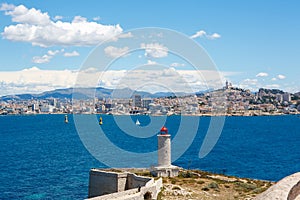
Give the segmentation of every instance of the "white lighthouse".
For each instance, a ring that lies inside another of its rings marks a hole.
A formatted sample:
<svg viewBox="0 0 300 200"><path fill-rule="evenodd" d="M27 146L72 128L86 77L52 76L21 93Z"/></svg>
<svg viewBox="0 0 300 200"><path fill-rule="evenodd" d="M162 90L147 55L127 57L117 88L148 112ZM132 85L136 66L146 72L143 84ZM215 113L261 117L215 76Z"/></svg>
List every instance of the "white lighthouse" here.
<svg viewBox="0 0 300 200"><path fill-rule="evenodd" d="M154 167L151 169L151 173L155 176L161 177L171 177L178 176L179 168L176 166L171 165L171 136L168 132L168 130L166 127L162 127L160 131L160 134L157 135L158 139L158 166Z"/></svg>

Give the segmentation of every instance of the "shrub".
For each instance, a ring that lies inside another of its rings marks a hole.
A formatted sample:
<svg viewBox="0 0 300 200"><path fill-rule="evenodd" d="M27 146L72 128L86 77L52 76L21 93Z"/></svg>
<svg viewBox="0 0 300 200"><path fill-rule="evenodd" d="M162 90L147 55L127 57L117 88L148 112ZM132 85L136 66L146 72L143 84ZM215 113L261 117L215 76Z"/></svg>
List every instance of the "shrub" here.
<svg viewBox="0 0 300 200"><path fill-rule="evenodd" d="M255 190L257 187L257 185L247 183L237 182L234 184L238 187L237 190L241 190L245 192L250 192L248 191Z"/></svg>
<svg viewBox="0 0 300 200"><path fill-rule="evenodd" d="M209 189L214 189L215 191L219 191L219 187L217 183L213 182L210 183L206 186L201 189L204 191L209 191Z"/></svg>
<svg viewBox="0 0 300 200"><path fill-rule="evenodd" d="M213 182L209 183L208 187L214 189L219 189L219 187L217 183L216 182Z"/></svg>
<svg viewBox="0 0 300 200"><path fill-rule="evenodd" d="M180 172L178 176L180 178L193 178L194 176L192 172L191 174L188 170L187 172Z"/></svg>

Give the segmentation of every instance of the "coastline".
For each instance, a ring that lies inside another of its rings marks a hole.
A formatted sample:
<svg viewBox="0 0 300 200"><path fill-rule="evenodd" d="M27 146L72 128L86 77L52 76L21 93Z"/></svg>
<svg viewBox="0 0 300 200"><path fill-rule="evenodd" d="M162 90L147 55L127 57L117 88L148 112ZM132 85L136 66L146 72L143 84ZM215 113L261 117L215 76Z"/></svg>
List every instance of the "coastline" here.
<svg viewBox="0 0 300 200"><path fill-rule="evenodd" d="M122 116L152 116L156 117L163 116L180 116L199 117L213 117L217 116L220 117L234 117L238 116L243 117L247 117L266 116L287 116L291 115L292 116L296 115L300 115L300 112L296 112L298 113L265 113L239 114L227 114L229 113L223 114L225 113L217 114L184 114L160 115L154 114L156 115L149 114L145 115L131 114L117 114L97 113L24 113L20 114L18 113L0 114L0 116L23 116L42 115L103 115Z"/></svg>

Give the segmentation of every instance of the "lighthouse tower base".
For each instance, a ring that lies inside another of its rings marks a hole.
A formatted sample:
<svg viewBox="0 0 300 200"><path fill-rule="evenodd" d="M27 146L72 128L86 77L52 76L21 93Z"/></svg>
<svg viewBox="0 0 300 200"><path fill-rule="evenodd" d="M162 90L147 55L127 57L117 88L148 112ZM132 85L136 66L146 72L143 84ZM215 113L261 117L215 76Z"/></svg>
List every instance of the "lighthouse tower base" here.
<svg viewBox="0 0 300 200"><path fill-rule="evenodd" d="M169 166L164 166L158 167L160 166L155 167L151 167L151 174L156 177L174 177L178 176L179 172L179 167L171 165Z"/></svg>
<svg viewBox="0 0 300 200"><path fill-rule="evenodd" d="M158 166L154 167L151 167L150 171L153 176L160 177L174 177L178 176L179 172L179 167L171 165L171 136L172 135L168 134L168 130L166 127L162 127L161 131L160 129L160 134L157 135L158 141Z"/></svg>

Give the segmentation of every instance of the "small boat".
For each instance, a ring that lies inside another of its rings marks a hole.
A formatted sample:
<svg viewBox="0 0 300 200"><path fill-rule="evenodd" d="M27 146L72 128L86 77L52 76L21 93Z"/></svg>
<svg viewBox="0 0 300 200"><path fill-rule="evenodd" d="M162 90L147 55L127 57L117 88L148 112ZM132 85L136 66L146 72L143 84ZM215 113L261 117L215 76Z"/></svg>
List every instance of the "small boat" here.
<svg viewBox="0 0 300 200"><path fill-rule="evenodd" d="M64 122L67 123L68 123L68 117L69 116L65 115Z"/></svg>
<svg viewBox="0 0 300 200"><path fill-rule="evenodd" d="M140 123L138 119L137 119L135 124L138 126L140 126Z"/></svg>
<svg viewBox="0 0 300 200"><path fill-rule="evenodd" d="M99 120L99 125L102 125L103 123L102 117L100 117Z"/></svg>

